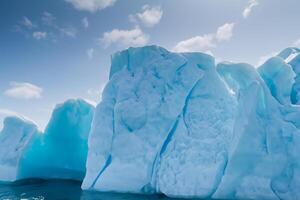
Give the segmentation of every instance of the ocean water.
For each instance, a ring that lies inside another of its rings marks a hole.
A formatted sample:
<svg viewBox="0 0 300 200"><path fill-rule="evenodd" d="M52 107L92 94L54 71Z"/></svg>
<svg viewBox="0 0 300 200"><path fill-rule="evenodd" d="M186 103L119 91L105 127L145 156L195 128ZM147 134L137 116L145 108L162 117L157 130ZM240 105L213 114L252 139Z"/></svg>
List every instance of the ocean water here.
<svg viewBox="0 0 300 200"><path fill-rule="evenodd" d="M6 184L0 184L0 200L171 200L171 198L168 198L163 195L144 195L126 194L108 193L96 192L92 192L82 191L80 187L81 183L76 181L62 180L24 180L10 185Z"/></svg>

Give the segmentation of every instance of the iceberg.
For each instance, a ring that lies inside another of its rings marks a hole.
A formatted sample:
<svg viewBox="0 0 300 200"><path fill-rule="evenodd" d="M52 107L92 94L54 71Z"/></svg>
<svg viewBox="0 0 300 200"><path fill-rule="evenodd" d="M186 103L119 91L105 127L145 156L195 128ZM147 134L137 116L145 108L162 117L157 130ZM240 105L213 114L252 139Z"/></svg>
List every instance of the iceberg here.
<svg viewBox="0 0 300 200"><path fill-rule="evenodd" d="M298 48L289 48L269 60L257 69L248 64L224 62L216 65L212 56L200 53L173 53L155 45L141 48L131 48L117 53L113 56L109 81L104 90L101 101L96 108L88 143L89 145L86 174L82 185L82 189L91 190L142 193L162 193L170 197L240 199L297 199L300 195L298 188L300 188L300 157L298 153L300 149L299 117L298 96Z"/></svg>
<svg viewBox="0 0 300 200"><path fill-rule="evenodd" d="M257 68L245 63L224 62L216 64L212 56L202 53L174 53L157 46L147 46L138 48L132 48L113 54L109 80L103 92L101 101L96 108L83 100L70 100L57 106L45 131L41 133L33 123L23 119L12 117L6 119L0 137L0 180L8 182L27 178L52 178L73 179L82 181L82 189L109 192L138 193L148 194L155 193L163 194L170 197L187 198L236 199L284 199L291 200L300 198L300 66L300 50L296 48L287 48Z"/></svg>
<svg viewBox="0 0 300 200"><path fill-rule="evenodd" d="M57 105L53 112L49 123L43 133L38 131L36 126L26 121L16 118L6 118L3 131L0 134L0 141L2 148L0 148L0 180L9 182L22 179L31 178L40 178L45 179L54 178L67 179L82 180L85 174L85 167L87 156L87 142L94 111L94 107L85 101L79 99L77 100L69 100L61 104ZM7 171L12 173L5 173Z"/></svg>
<svg viewBox="0 0 300 200"><path fill-rule="evenodd" d="M24 151L27 147L30 142L35 135L39 134L37 126L32 122L26 119L19 117L6 117L4 121L4 125L2 130L0 133L0 181L7 182L11 182L17 180L18 173L19 169L19 164L22 157Z"/></svg>

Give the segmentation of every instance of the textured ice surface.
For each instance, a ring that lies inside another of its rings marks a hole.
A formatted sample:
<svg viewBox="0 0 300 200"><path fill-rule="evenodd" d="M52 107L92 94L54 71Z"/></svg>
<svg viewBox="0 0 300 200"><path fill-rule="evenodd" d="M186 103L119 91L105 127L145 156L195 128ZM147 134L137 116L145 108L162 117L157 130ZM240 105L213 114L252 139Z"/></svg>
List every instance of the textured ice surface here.
<svg viewBox="0 0 300 200"><path fill-rule="evenodd" d="M300 49L296 48L288 48L284 50L277 56L283 58L287 64L289 64L292 68L296 75L291 94L291 102L294 104L300 104L300 63Z"/></svg>
<svg viewBox="0 0 300 200"><path fill-rule="evenodd" d="M18 179L31 178L57 178L82 180L85 173L85 167L87 155L87 142L93 116L94 107L88 103L82 100L69 100L64 103L57 105L52 114L51 119L44 133L37 132L36 126L29 122L16 118L6 118L3 131L0 134L0 181L13 181Z"/></svg>
<svg viewBox="0 0 300 200"><path fill-rule="evenodd" d="M173 136L166 141L159 154L157 164L154 169L156 173L153 177L155 184L157 190L169 196L179 196L187 197L191 196L204 197L208 197L212 195L216 189L221 179L228 157L228 148L233 136L233 127L236 111L236 101L224 84L217 73L213 62L208 63L203 59L206 57L195 54L183 54L192 66L197 66L202 74L197 83L186 97L184 108L180 114L173 129Z"/></svg>
<svg viewBox="0 0 300 200"><path fill-rule="evenodd" d="M269 87L271 94L282 104L290 104L291 102L291 93L293 85L295 82L294 78L296 76L291 66L292 65L287 64L281 57L276 56L276 57L271 58L261 66L259 67L258 71L268 87Z"/></svg>
<svg viewBox="0 0 300 200"><path fill-rule="evenodd" d="M271 89L269 89L256 71L251 66L239 64L218 64L217 69L227 82L234 83L234 88L238 88L238 92L237 99L239 104L237 117L234 129L234 138L231 144L230 157L221 182L216 192L212 197L219 198L237 198L272 199L283 198L283 193L293 193L292 188L288 188L293 177L288 177L291 170L295 171L297 167L293 166L295 160L299 160L299 158L292 159L293 155L292 151L298 147L299 133L297 128L291 123L285 121L282 117L285 108L271 95Z"/></svg>
<svg viewBox="0 0 300 200"><path fill-rule="evenodd" d="M258 70L247 64L222 63L215 66L213 57L199 53L173 53L156 46L133 48L115 54L112 58L110 80L105 89L101 101L96 109L89 140L89 148L86 174L82 187L91 190L145 193L155 192L177 197L275 199L297 199L300 195L300 153L300 143L299 130L300 108L294 104L298 104L298 86L297 77L300 72L298 49L288 48L262 65Z"/></svg>
<svg viewBox="0 0 300 200"><path fill-rule="evenodd" d="M38 134L38 130L36 125L26 119L22 119L18 117L7 117L4 121L4 125L3 129L0 133L0 181L10 182L11 181L16 181L19 168L19 163L24 151L26 147L30 142L34 136Z"/></svg>
<svg viewBox="0 0 300 200"><path fill-rule="evenodd" d="M112 66L111 79L104 91L102 97L102 101L97 107L91 133L92 135L89 140L89 152L87 166L87 173L82 188L89 189L112 190L126 192L139 192L152 190L151 180L158 160L167 142L170 138L173 132L178 120L186 106L186 99L191 93L203 75L203 71L200 66L213 65L213 58L207 55L201 54L197 54L201 61L198 66L188 60L184 55L171 53L162 48L154 47L136 48L132 48L115 55L112 62Z"/></svg>
<svg viewBox="0 0 300 200"><path fill-rule="evenodd" d="M109 81L104 90L101 101L94 112L94 107L81 100L72 100L56 107L44 134L40 134L32 123L16 118L8 118L0 135L0 180L10 181L22 178L68 178L82 180L85 173L82 189L92 190L143 193L161 193L172 197L238 199L300 199L300 105L300 50L296 48L288 48L268 60L257 69L248 64L223 62L216 65L213 57L202 53L173 53L155 45L141 48L133 48L117 53L113 56Z"/></svg>
<svg viewBox="0 0 300 200"><path fill-rule="evenodd" d="M52 114L50 121L47 126L45 132L41 135L36 136L24 153L23 157L20 163L20 167L19 178L30 178L34 177L43 178L61 178L82 180L85 173L85 166L87 155L87 141L90 130L92 118L93 118L94 107L83 100L69 100L64 103L57 105Z"/></svg>

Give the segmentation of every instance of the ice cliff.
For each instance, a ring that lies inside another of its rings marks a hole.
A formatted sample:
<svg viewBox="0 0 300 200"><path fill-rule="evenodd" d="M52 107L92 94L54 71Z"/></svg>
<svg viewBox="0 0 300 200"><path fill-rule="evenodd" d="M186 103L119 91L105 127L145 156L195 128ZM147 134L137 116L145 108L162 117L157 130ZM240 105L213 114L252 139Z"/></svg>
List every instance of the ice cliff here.
<svg viewBox="0 0 300 200"><path fill-rule="evenodd" d="M32 139L34 135L39 134L38 130L36 125L30 121L16 117L7 117L4 121L3 129L0 133L0 181L13 181L17 179L20 159L21 159L24 151Z"/></svg>
<svg viewBox="0 0 300 200"><path fill-rule="evenodd" d="M81 188L91 190L141 193L162 193L172 197L281 199L300 199L300 153L299 117L300 109L297 105L300 97L299 92L298 73L300 73L300 49L289 48L269 60L257 69L247 64L221 63L215 66L214 57L200 53L173 53L156 46L140 48L131 48L113 55L110 79L102 95L102 100L96 109L89 140L89 147L86 176Z"/></svg>
<svg viewBox="0 0 300 200"><path fill-rule="evenodd" d="M44 133L38 131L36 126L32 123L16 117L5 118L4 127L0 135L0 181L8 182L26 178L57 178L82 180L85 173L85 166L87 155L87 140L90 130L91 122L93 117L94 107L88 103L82 100L69 100L61 104L57 105L52 114L51 119Z"/></svg>
<svg viewBox="0 0 300 200"><path fill-rule="evenodd" d="M82 189L89 190L139 193L162 193L171 197L230 199L300 199L300 105L300 50L296 48L288 48L268 60L261 66L257 68L247 64L225 62L216 64L212 56L201 53L173 53L155 45L139 48L130 48L113 55L109 81L104 89L101 101L95 109L83 101L68 101L64 104L57 106L47 127L44 134L40 134L34 124L15 118L8 118L0 135L0 180L10 181L18 179L35 177L42 178L67 178L83 180Z"/></svg>

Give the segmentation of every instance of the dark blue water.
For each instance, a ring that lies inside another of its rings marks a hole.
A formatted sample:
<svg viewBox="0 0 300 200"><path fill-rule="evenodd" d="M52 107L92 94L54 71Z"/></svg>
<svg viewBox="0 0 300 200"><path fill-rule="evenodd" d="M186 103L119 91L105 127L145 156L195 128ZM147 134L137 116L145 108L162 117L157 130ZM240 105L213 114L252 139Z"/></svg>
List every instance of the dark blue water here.
<svg viewBox="0 0 300 200"><path fill-rule="evenodd" d="M64 180L24 180L10 185L0 184L0 200L172 200L162 195L144 195L124 194L110 193L92 192L82 191L80 186L81 184L80 182Z"/></svg>

